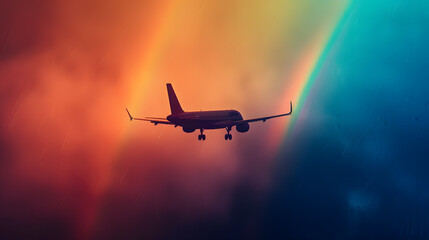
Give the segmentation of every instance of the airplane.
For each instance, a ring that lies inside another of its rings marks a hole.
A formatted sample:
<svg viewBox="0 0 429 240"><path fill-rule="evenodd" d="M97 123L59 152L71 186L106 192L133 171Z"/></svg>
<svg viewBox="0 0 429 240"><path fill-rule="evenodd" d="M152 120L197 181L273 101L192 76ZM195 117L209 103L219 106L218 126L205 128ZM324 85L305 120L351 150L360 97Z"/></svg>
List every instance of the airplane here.
<svg viewBox="0 0 429 240"><path fill-rule="evenodd" d="M126 108L130 121L135 120L147 121L155 125L162 124L178 126L182 127L183 131L187 133L191 133L199 129L200 133L198 136L198 140L206 140L206 136L202 133L207 129L226 129L225 140L232 140L232 136L230 132L234 126L238 132L243 133L249 131L250 127L248 123L261 121L264 122L269 119L286 116L292 114L292 102L290 102L290 112L288 113L244 120L240 112L235 110L198 111L185 112L182 108L171 84L167 82L167 89L171 112L172 113L165 118L152 117L140 118L133 118L128 109Z"/></svg>

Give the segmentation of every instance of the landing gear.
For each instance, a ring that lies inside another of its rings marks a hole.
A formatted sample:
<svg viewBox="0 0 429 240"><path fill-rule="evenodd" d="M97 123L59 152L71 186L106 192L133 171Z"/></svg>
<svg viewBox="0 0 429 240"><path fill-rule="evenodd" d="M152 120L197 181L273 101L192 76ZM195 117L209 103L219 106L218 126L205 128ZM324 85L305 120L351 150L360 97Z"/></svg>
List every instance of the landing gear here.
<svg viewBox="0 0 429 240"><path fill-rule="evenodd" d="M227 127L226 130L227 130L227 134L225 134L225 140L232 140L232 136L229 132L231 131L231 127Z"/></svg>
<svg viewBox="0 0 429 240"><path fill-rule="evenodd" d="M198 140L206 140L206 135L203 134L203 129L200 129L200 135L198 135Z"/></svg>

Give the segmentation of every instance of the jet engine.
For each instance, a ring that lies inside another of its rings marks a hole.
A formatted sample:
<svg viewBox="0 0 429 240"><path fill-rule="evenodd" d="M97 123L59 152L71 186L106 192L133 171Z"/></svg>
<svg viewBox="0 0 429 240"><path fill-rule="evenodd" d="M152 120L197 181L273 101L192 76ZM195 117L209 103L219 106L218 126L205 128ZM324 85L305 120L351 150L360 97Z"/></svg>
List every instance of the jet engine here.
<svg viewBox="0 0 429 240"><path fill-rule="evenodd" d="M183 131L187 133L191 133L195 131L197 129L193 128L192 128L185 126L183 127Z"/></svg>
<svg viewBox="0 0 429 240"><path fill-rule="evenodd" d="M240 124L236 126L236 130L239 132L246 132L248 131L250 127L248 123L243 123L241 124Z"/></svg>

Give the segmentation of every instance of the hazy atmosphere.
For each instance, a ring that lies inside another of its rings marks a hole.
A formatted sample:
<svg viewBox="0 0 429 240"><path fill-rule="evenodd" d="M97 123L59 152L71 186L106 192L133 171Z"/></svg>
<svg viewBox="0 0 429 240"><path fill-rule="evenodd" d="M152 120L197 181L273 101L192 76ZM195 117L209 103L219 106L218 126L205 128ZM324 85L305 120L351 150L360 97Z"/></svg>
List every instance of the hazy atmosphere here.
<svg viewBox="0 0 429 240"><path fill-rule="evenodd" d="M311 0L263 1L156 1L46 0L36 1L19 0L0 3L0 214L0 239L400 239L427 239L429 235L429 192L427 188L429 116L428 74L429 8L427 1ZM207 141L197 141L197 133L184 133L180 127L157 125L129 120L125 107L138 117L166 117L170 111L165 83L172 83L184 110L237 109L246 119L289 112L289 100L294 104L294 115L251 124L249 133L239 133L233 129L234 140L224 141L225 130L206 130Z"/></svg>

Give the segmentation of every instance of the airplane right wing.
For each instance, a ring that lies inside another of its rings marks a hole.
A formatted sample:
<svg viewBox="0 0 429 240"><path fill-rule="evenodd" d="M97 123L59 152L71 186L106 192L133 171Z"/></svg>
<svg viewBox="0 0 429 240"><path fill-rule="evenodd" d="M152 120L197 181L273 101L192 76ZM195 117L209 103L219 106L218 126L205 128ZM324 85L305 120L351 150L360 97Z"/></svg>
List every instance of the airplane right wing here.
<svg viewBox="0 0 429 240"><path fill-rule="evenodd" d="M283 114L275 115L264 117L251 119L235 121L230 124L234 125L238 125L238 124L254 122L261 121L265 122L266 120L270 119L284 116L291 115L293 110L292 106L292 102L290 102L290 112L288 113Z"/></svg>
<svg viewBox="0 0 429 240"><path fill-rule="evenodd" d="M164 118L157 118L153 117L149 118L136 118L132 117L132 116L127 108L126 109L126 110L130 119L130 121L134 120L147 121L151 123L154 123L154 125L161 124L171 125L175 125L175 124L171 122Z"/></svg>

